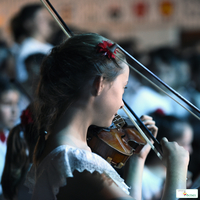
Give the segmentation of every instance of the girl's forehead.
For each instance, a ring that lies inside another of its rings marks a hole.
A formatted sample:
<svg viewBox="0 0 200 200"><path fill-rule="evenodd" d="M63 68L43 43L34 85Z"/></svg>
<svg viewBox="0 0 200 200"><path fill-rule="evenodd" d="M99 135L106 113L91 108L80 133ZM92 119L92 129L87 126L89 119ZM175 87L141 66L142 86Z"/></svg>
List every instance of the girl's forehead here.
<svg viewBox="0 0 200 200"><path fill-rule="evenodd" d="M121 82L125 85L127 85L129 77L129 66L127 64L123 63L123 66L121 65L123 69L122 70L120 74L118 76L116 80L120 81Z"/></svg>
<svg viewBox="0 0 200 200"><path fill-rule="evenodd" d="M123 69L122 68L122 73L126 74L128 77L129 73L129 70L130 72L129 66L125 63L123 62L119 65L121 65Z"/></svg>

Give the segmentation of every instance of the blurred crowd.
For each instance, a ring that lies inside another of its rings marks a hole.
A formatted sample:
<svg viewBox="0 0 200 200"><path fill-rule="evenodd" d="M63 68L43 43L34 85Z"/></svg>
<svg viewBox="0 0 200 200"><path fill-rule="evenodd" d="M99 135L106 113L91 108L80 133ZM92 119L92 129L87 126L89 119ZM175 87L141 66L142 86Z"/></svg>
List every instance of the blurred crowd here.
<svg viewBox="0 0 200 200"><path fill-rule="evenodd" d="M0 199L30 199L30 195L27 190L22 184L26 173L32 161L32 155L37 136L30 139L29 132L34 120L30 119L31 114L27 114L31 109L31 104L34 100L34 92L36 88L40 69L40 65L46 54L48 54L53 46L61 43L66 38L49 14L40 4L31 4L23 7L10 21L10 27L14 41L12 45L8 45L7 41L3 38L0 38L0 175L2 187L0 184ZM200 159L199 155L200 149L200 136L199 129L200 125L198 119L191 114L186 110L191 108L183 102L184 108L161 91L161 89L169 93L163 85L159 83L133 61L128 59L129 63L149 79L148 80L139 75L133 70L131 70L128 87L123 97L139 117L144 114L152 116L155 120L159 129L158 140L165 136L171 141L176 141L190 152L191 156L188 175L188 189L199 176ZM200 51L197 44L195 44L189 48L171 47L164 46L144 52L138 52L131 39L130 41L120 41L119 44L126 50L155 74L168 85L174 89L193 104L200 108ZM160 161L152 152L151 159L147 160L143 178L144 191L143 196L143 200L155 200L160 199L165 175L165 167L161 165ZM150 81L156 82L160 89L151 84ZM175 95L171 94L173 98L177 99ZM29 119L24 122L24 117Z"/></svg>

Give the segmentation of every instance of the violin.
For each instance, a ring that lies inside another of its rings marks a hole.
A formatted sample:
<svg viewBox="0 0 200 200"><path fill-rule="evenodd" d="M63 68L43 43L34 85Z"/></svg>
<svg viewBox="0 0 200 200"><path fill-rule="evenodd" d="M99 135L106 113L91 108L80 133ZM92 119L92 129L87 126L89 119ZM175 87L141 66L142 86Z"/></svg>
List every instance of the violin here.
<svg viewBox="0 0 200 200"><path fill-rule="evenodd" d="M120 168L124 166L129 157L133 155L133 153L138 154L141 150L147 143L145 139L144 139L130 120L129 118L123 118L119 115L116 115L110 127L108 128L102 128L94 126L89 127L88 131L88 135L87 139L88 145L94 153L96 153L102 157L106 160L112 165L117 168Z"/></svg>

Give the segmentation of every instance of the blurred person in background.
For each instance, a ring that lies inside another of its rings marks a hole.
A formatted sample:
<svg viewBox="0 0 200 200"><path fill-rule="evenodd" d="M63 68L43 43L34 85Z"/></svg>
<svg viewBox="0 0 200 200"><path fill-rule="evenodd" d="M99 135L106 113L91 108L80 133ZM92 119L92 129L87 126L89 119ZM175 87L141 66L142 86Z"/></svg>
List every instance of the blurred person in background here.
<svg viewBox="0 0 200 200"><path fill-rule="evenodd" d="M22 23L21 24L20 26L24 32L24 33L20 47L17 57L17 77L18 81L23 82L27 80L28 79L28 75L25 67L25 63L24 62L27 57L33 54L40 53L46 54L50 52L51 48L53 47L49 42L54 32L52 28L52 23L54 23L51 17L46 9L40 4L28 4L23 7L19 12L17 18L18 22Z"/></svg>
<svg viewBox="0 0 200 200"><path fill-rule="evenodd" d="M17 86L19 90L21 87L23 90L24 91L20 90L20 92L21 92L19 105L20 109L20 112L26 108L29 103L30 100L29 99L27 96L25 89L16 79L16 60L11 50L5 42L0 42L0 78L3 78L3 80L9 81L13 82L11 83Z"/></svg>
<svg viewBox="0 0 200 200"><path fill-rule="evenodd" d="M200 72L200 51L196 50L190 52L188 59L191 69L191 87L192 85L190 92L192 97L191 101L199 110L200 108L200 80L199 76ZM189 118L190 122L192 125L194 129L194 136L193 147L194 151L191 157L191 161L192 165L190 167L193 172L194 176L194 181L196 177L200 175L200 170L199 172L200 166L200 157L199 159L200 151L200 133L199 135L200 126L199 119L195 118L191 115Z"/></svg>
<svg viewBox="0 0 200 200"><path fill-rule="evenodd" d="M19 117L19 106L20 94L15 85L11 83L8 79L1 77L0 80L0 180L1 178L5 161L5 158L7 146L6 142L9 134L9 130L13 128L16 124ZM2 189L0 184L0 195L2 195Z"/></svg>
<svg viewBox="0 0 200 200"><path fill-rule="evenodd" d="M193 87L191 88L194 89L190 92L192 92L192 101L194 104L195 105L199 108L200 108L200 80L199 76L200 72L200 53L198 52L196 52L191 55L190 56L188 59L189 65L190 63L191 71L191 83Z"/></svg>
<svg viewBox="0 0 200 200"><path fill-rule="evenodd" d="M41 53L37 53L29 56L25 59L25 65L29 78L23 83L23 87L27 93L30 97L32 100L34 97L34 96L36 88L39 78L40 67L43 60L45 56L45 54Z"/></svg>
<svg viewBox="0 0 200 200"><path fill-rule="evenodd" d="M20 46L23 41L27 36L26 37L26 33L22 25L23 21L24 20L20 19L18 12L17 14L13 16L10 20L10 28L12 40L11 48L10 46L11 51L15 57L17 57L18 53L20 49Z"/></svg>
<svg viewBox="0 0 200 200"><path fill-rule="evenodd" d="M0 73L1 77L5 77L9 79L15 79L16 75L15 60L15 59L12 53L9 48L5 42L0 42Z"/></svg>
<svg viewBox="0 0 200 200"><path fill-rule="evenodd" d="M1 182L3 190L3 195L6 200L27 200L31 199L31 195L28 189L24 184L25 177L29 168L30 168L32 161L33 152L37 139L36 129L34 125L34 120L32 104L30 104L22 113L21 117L20 115L21 122L12 129L11 130L7 142L7 148L5 164Z"/></svg>
<svg viewBox="0 0 200 200"><path fill-rule="evenodd" d="M180 118L178 118L172 115L165 115L165 114L162 109L157 109L154 113L148 114L153 117L158 127L158 134L157 138L159 142L163 137L167 137L169 141L176 141L179 145L184 147L190 154L191 155L193 151L192 145L193 137L193 129L189 122ZM154 152L151 151L148 156L145 165L143 176L143 183L142 194L143 200L160 200L162 195L163 189L162 189L165 181L166 173L166 168L161 162ZM192 184L192 174L189 170L188 172L187 181L187 188L189 188Z"/></svg>

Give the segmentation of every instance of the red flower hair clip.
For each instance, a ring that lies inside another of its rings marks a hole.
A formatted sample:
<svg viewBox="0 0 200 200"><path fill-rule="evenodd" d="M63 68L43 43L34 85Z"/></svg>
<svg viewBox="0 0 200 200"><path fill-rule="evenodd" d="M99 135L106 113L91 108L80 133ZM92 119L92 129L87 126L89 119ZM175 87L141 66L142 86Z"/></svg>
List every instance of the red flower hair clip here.
<svg viewBox="0 0 200 200"><path fill-rule="evenodd" d="M27 109L23 111L20 117L21 121L21 124L24 126L29 125L27 124L33 123L32 115L30 109Z"/></svg>
<svg viewBox="0 0 200 200"><path fill-rule="evenodd" d="M111 58L115 59L115 55L117 50L115 49L114 53L110 51L107 47L110 47L114 45L110 42L108 41L103 41L103 42L98 44L97 47L97 51L98 53L102 52L104 56L105 55L110 59Z"/></svg>

